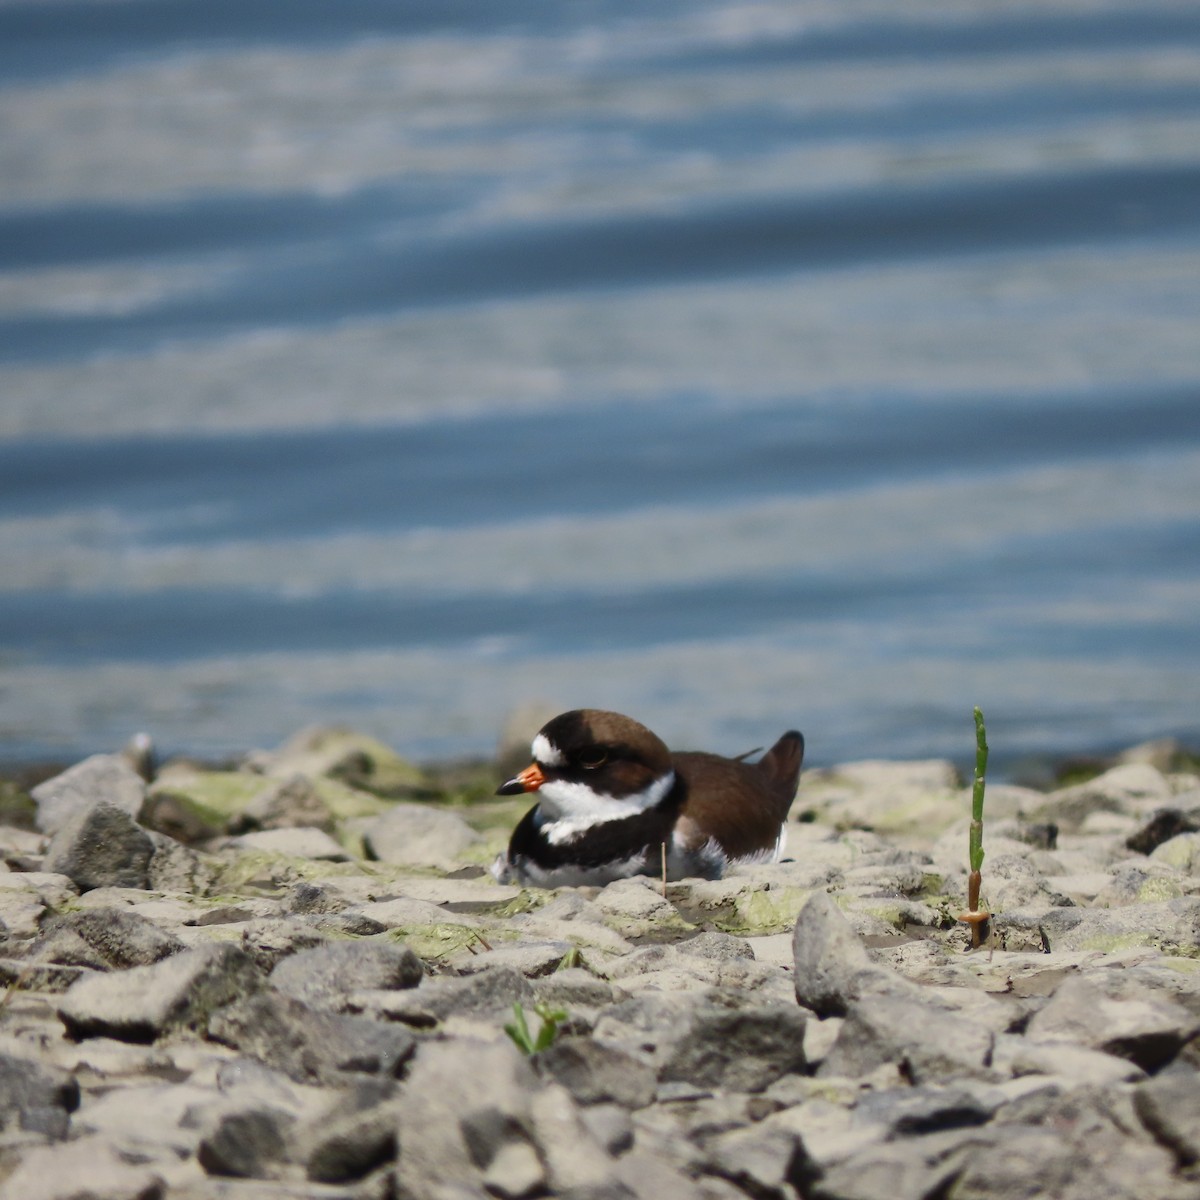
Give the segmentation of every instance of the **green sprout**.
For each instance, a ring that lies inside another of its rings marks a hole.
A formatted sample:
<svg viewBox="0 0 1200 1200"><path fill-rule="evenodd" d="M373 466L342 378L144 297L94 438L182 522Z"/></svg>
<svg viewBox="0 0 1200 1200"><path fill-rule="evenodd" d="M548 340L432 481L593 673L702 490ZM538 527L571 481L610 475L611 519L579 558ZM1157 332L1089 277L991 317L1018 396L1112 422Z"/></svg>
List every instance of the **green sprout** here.
<svg viewBox="0 0 1200 1200"><path fill-rule="evenodd" d="M540 1026L536 1038L531 1035L523 1006L518 1002L513 1004L514 1021L504 1026L505 1031L516 1046L528 1056L547 1049L554 1041L558 1031L559 1024L568 1018L565 1010L554 1008L545 1002L535 1003L534 1010L540 1021Z"/></svg>
<svg viewBox="0 0 1200 1200"><path fill-rule="evenodd" d="M969 832L968 912L961 915L959 919L971 925L972 948L978 948L981 944L984 930L990 914L978 906L981 886L981 868L985 857L982 844L984 803L986 783L986 774L989 751L983 714L977 705L974 709L974 719L976 734L976 760L972 799L972 816Z"/></svg>
<svg viewBox="0 0 1200 1200"><path fill-rule="evenodd" d="M976 735L976 761L972 800L972 817L969 839L969 857L971 872L976 873L980 872L984 858L984 852L982 847L983 815L986 781L986 774L989 750L986 738L986 731L983 714L979 707L974 707L974 716Z"/></svg>

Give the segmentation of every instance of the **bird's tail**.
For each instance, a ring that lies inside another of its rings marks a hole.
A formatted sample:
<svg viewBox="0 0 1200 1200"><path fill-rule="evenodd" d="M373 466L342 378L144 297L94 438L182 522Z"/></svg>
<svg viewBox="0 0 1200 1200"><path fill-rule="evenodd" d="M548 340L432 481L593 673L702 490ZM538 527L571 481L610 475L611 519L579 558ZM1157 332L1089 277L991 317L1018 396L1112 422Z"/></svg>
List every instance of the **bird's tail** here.
<svg viewBox="0 0 1200 1200"><path fill-rule="evenodd" d="M779 817L781 821L785 819L796 794L805 748L804 738L799 731L787 731L755 765L766 776L771 790L779 802Z"/></svg>

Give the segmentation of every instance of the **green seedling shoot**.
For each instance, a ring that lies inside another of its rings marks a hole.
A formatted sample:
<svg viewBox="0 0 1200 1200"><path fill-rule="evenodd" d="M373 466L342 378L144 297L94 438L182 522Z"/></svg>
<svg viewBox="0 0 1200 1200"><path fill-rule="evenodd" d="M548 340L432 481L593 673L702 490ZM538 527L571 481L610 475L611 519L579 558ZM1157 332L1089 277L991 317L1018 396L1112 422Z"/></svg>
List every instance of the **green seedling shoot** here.
<svg viewBox="0 0 1200 1200"><path fill-rule="evenodd" d="M976 760L972 799L972 816L969 833L968 911L960 916L960 920L970 924L973 949L980 946L989 913L980 909L981 869L985 857L982 843L984 802L989 747L987 743L985 723L981 709L977 706L973 709L976 734Z"/></svg>
<svg viewBox="0 0 1200 1200"><path fill-rule="evenodd" d="M976 735L976 761L972 800L972 817L969 840L969 852L970 868L972 873L980 873L985 854L982 846L984 801L985 797L987 763L989 751L983 714L979 707L974 707L974 716Z"/></svg>
<svg viewBox="0 0 1200 1200"><path fill-rule="evenodd" d="M516 1046L525 1054L532 1055L548 1048L554 1041L558 1031L558 1025L568 1017L564 1010L554 1008L543 1001L533 1006L541 1024L536 1037L531 1034L523 1006L518 1002L513 1005L514 1021L504 1026L505 1031Z"/></svg>

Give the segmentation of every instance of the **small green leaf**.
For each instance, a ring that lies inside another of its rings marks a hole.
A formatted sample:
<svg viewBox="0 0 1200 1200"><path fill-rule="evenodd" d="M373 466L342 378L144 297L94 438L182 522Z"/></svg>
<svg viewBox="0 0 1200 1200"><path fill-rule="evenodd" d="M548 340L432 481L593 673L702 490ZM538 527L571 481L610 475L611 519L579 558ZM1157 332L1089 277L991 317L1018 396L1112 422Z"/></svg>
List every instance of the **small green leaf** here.
<svg viewBox="0 0 1200 1200"><path fill-rule="evenodd" d="M546 1049L553 1043L558 1031L558 1025L567 1018L568 1014L564 1010L551 1007L548 1003L540 1002L533 1009L541 1021L536 1039L531 1035L523 1006L518 1002L513 1005L514 1021L504 1026L505 1031L517 1047L527 1055L536 1053Z"/></svg>
<svg viewBox="0 0 1200 1200"><path fill-rule="evenodd" d="M514 1022L505 1024L504 1030L517 1047L526 1055L534 1053L534 1044L530 1034L523 1007L520 1003L516 1002L513 1006Z"/></svg>
<svg viewBox="0 0 1200 1200"><path fill-rule="evenodd" d="M567 1013L563 1010L551 1007L544 1002L536 1005L535 1010L542 1023L535 1045L535 1052L547 1049L553 1042L557 1034L558 1024L567 1019Z"/></svg>

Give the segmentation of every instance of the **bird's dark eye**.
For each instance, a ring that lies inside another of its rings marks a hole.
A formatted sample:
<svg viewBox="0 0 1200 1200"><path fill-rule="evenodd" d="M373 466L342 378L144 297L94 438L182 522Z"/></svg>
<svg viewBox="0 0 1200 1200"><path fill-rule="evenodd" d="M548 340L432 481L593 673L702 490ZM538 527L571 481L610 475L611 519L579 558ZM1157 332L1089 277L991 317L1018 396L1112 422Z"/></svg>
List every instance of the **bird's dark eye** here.
<svg viewBox="0 0 1200 1200"><path fill-rule="evenodd" d="M603 765L608 760L608 751L602 747L591 747L581 753L579 757L580 766L586 770L594 770Z"/></svg>

